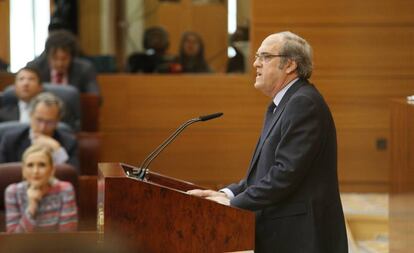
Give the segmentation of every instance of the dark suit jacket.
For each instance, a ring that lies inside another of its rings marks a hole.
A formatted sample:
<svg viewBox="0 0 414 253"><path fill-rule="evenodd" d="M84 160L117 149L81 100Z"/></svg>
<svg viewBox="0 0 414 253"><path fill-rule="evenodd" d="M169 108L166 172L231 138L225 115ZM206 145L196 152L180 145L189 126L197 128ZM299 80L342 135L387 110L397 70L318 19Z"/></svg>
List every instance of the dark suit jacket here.
<svg viewBox="0 0 414 253"><path fill-rule="evenodd" d="M2 138L0 144L0 163L15 162L21 161L22 155L27 148L31 145L31 141L29 138L30 126L23 126L13 129L9 130L3 133ZM77 142L74 136L62 130L56 129L53 138L58 141L61 145L66 151L69 157L67 163L72 165L79 170L78 151Z"/></svg>
<svg viewBox="0 0 414 253"><path fill-rule="evenodd" d="M231 200L231 205L256 212L256 252L299 253L347 253L347 239L343 213L338 189L337 168L337 154L336 131L330 111L324 100L315 87L304 80L298 80L286 92L273 117L272 126L264 135L263 141L259 141L253 156L247 176L237 184L233 184L227 187L235 194L235 198Z"/></svg>
<svg viewBox="0 0 414 253"><path fill-rule="evenodd" d="M99 95L99 87L96 78L96 71L91 63L78 57L74 57L71 64L68 75L68 83L74 86L82 93L94 93ZM51 82L50 70L47 57L44 52L43 54L27 64L27 66L35 68L39 71L41 78L42 82Z"/></svg>
<svg viewBox="0 0 414 253"><path fill-rule="evenodd" d="M20 113L19 111L18 104L13 104L15 105L3 106L0 109L0 122L11 121L18 121L20 117Z"/></svg>

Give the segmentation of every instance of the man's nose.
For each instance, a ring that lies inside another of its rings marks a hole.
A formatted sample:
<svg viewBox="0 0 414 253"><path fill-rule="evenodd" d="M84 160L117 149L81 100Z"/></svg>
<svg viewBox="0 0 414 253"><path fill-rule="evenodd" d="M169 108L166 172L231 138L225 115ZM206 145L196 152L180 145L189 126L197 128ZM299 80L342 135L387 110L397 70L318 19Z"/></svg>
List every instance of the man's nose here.
<svg viewBox="0 0 414 253"><path fill-rule="evenodd" d="M43 134L44 134L47 128L47 123L45 122L41 122L39 125L39 131Z"/></svg>
<svg viewBox="0 0 414 253"><path fill-rule="evenodd" d="M257 57L254 59L253 66L254 67L256 68L262 65L261 64L260 58Z"/></svg>
<svg viewBox="0 0 414 253"><path fill-rule="evenodd" d="M60 68L64 65L63 62L64 61L57 61L56 64L56 66Z"/></svg>

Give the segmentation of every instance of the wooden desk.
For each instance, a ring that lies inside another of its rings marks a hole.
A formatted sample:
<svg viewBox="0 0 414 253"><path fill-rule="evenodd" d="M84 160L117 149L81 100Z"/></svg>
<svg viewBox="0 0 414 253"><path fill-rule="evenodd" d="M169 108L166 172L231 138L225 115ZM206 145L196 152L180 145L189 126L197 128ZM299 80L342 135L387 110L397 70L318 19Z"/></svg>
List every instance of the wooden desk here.
<svg viewBox="0 0 414 253"><path fill-rule="evenodd" d="M409 192L414 192L414 104L410 104L404 99L392 100L391 111L391 125L390 142L391 146L390 173L390 188L392 193Z"/></svg>
<svg viewBox="0 0 414 253"><path fill-rule="evenodd" d="M99 234L95 231L89 231L85 232L55 233L30 233L14 234L0 233L0 252L20 253L23 252L41 252L45 253L64 252L97 252ZM108 251L98 251L103 253Z"/></svg>
<svg viewBox="0 0 414 253"><path fill-rule="evenodd" d="M414 104L409 104L405 98L401 99L392 100L391 111L391 142L390 185L391 192L390 197L390 217L389 221L390 227L390 253L408 253L413 251L414 245Z"/></svg>

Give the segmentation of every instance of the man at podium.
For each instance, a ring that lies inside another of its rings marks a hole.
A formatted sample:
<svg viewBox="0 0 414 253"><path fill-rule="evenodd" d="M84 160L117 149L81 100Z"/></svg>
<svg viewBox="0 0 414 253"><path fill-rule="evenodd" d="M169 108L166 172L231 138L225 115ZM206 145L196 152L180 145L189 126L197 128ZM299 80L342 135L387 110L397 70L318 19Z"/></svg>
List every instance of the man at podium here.
<svg viewBox="0 0 414 253"><path fill-rule="evenodd" d="M312 49L304 39L290 32L281 32L266 37L258 49L253 66L256 68L256 78L254 86L272 100L266 112L263 129L251 161L246 177L239 182L230 185L218 192L207 190L193 190L188 193L226 204L256 212L256 252L299 253L343 253L348 252L346 231L338 187L337 170L337 147L335 126L329 109L322 96L308 80L312 72Z"/></svg>

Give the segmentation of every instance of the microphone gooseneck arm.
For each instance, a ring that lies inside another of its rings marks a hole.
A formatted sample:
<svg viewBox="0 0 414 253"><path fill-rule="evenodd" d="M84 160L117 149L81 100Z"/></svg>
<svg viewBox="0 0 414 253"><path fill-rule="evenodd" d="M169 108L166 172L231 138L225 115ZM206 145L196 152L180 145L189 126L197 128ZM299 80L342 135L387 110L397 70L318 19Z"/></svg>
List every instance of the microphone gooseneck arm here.
<svg viewBox="0 0 414 253"><path fill-rule="evenodd" d="M196 118L191 119L184 123L179 127L162 143L149 155L147 157L142 163L138 170L134 171L134 173L139 179L143 180L148 172L148 168L151 163L164 149L167 146L187 127L192 124L196 122L203 121L205 121L219 117L223 115L223 113L214 113L216 114L207 115Z"/></svg>
<svg viewBox="0 0 414 253"><path fill-rule="evenodd" d="M188 121L183 124L178 128L161 144L144 160L140 167L142 169L147 169L155 157L168 145L188 126L200 120L196 118L197 119L192 119Z"/></svg>

